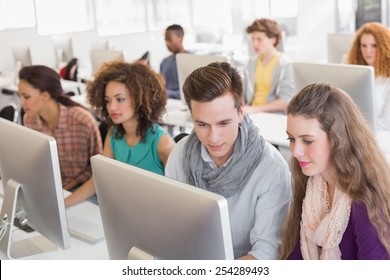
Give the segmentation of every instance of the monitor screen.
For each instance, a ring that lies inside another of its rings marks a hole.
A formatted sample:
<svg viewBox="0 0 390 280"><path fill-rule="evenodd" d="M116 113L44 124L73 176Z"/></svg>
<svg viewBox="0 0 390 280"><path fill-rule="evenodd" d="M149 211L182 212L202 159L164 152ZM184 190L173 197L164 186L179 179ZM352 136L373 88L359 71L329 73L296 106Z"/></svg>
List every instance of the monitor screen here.
<svg viewBox="0 0 390 280"><path fill-rule="evenodd" d="M331 33L327 34L327 59L328 63L345 63L347 55L352 45L354 38L355 34L337 33Z"/></svg>
<svg viewBox="0 0 390 280"><path fill-rule="evenodd" d="M199 55L187 53L180 53L176 55L176 61L177 67L178 77L180 92L181 99L184 104L186 104L183 91L182 90L183 85L185 80L192 72L198 68L205 66L213 62L225 62L228 60L224 57L211 55Z"/></svg>
<svg viewBox="0 0 390 280"><path fill-rule="evenodd" d="M56 142L54 138L15 123L0 118L0 171L4 194L0 218L4 225L2 234L6 236L0 240L0 252L11 258L18 258L41 252L36 250L39 246L42 250L46 246L57 248L56 246L66 249L70 247L70 241L67 224ZM12 235L14 216L41 234L38 238L18 241L23 242L21 246L12 241Z"/></svg>
<svg viewBox="0 0 390 280"><path fill-rule="evenodd" d="M332 84L348 93L360 109L367 121L373 132L375 132L375 121L374 98L375 83L374 68L370 66L339 64L323 64L307 63L293 62L293 68L295 85L297 92L307 85L313 83L323 82Z"/></svg>
<svg viewBox="0 0 390 280"><path fill-rule="evenodd" d="M57 61L56 48L52 39L50 36L39 36L29 47L30 56L32 65L44 65L53 69L57 70L59 65L59 61Z"/></svg>
<svg viewBox="0 0 390 280"><path fill-rule="evenodd" d="M91 157L93 174L106 240L109 255L111 259L230 259L234 259L227 200L224 197L142 169L99 155Z"/></svg>
<svg viewBox="0 0 390 280"><path fill-rule="evenodd" d="M90 51L92 70L92 74L95 74L96 72L101 66L103 64L106 62L113 61L119 61L123 62L124 60L124 53L123 51L113 50L105 50L101 49L97 50L98 49L94 49Z"/></svg>

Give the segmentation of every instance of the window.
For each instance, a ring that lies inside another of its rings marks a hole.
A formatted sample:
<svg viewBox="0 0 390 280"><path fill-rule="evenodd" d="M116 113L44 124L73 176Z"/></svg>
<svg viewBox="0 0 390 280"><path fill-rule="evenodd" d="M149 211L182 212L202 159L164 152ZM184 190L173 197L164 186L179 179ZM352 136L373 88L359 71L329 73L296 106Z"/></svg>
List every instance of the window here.
<svg viewBox="0 0 390 280"><path fill-rule="evenodd" d="M145 1L141 0L95 0L95 11L97 30L99 36L108 36L140 32L144 32L147 30L146 25L146 7Z"/></svg>
<svg viewBox="0 0 390 280"><path fill-rule="evenodd" d="M204 37L204 40L200 37L198 41L206 41L212 42L215 40L220 40L220 38L212 38L217 36L222 33L227 33L231 34L233 29L232 23L231 10L231 0L193 0L192 3L193 25L196 31L197 36Z"/></svg>
<svg viewBox="0 0 390 280"><path fill-rule="evenodd" d="M34 27L36 23L35 21L35 17L34 0L0 0L0 30L6 29L23 28L29 28Z"/></svg>
<svg viewBox="0 0 390 280"><path fill-rule="evenodd" d="M149 30L159 30L164 29L168 26L174 24L178 24L184 27L190 26L190 13L189 8L188 1L178 0L149 0L147 8L148 20L148 24Z"/></svg>
<svg viewBox="0 0 390 280"><path fill-rule="evenodd" d="M35 0L35 5L36 9L38 32L41 35L46 35L61 34L88 30L93 28L92 17L90 13L91 7L90 1L86 0Z"/></svg>

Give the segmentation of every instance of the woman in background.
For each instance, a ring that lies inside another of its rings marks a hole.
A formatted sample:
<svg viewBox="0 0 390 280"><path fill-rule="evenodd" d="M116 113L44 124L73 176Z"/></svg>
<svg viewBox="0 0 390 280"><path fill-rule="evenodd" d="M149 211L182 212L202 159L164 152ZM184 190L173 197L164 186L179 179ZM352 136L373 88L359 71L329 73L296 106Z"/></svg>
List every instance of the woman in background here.
<svg viewBox="0 0 390 280"><path fill-rule="evenodd" d="M378 130L385 130L390 131L390 30L385 26L376 22L371 22L365 24L357 31L351 48L347 57L347 63L352 64L373 66L375 70L375 98L376 120L376 126Z"/></svg>
<svg viewBox="0 0 390 280"><path fill-rule="evenodd" d="M286 55L279 52L276 47L281 39L281 29L277 22L270 19L261 18L256 20L246 29L247 33L251 35L252 43L257 55L250 60L247 66L245 76L245 101L247 105L243 110L248 113L259 112L275 112L284 113L289 102L295 92L295 88L291 61Z"/></svg>
<svg viewBox="0 0 390 280"><path fill-rule="evenodd" d="M287 133L289 138L292 155L291 170L293 181L293 196L289 213L283 228L281 251L281 259L390 259L390 169L361 113L347 93L328 84L312 84L301 90L291 101L288 107Z"/></svg>
<svg viewBox="0 0 390 280"><path fill-rule="evenodd" d="M90 178L92 174L90 162L90 156L102 153L102 141L96 120L89 111L65 95L62 88L59 74L52 69L42 65L35 65L22 68L19 72L19 78L18 89L21 105L25 113L23 121L24 125L28 127L54 137L57 143L60 168L63 186L66 190L70 190L84 183Z"/></svg>
<svg viewBox="0 0 390 280"><path fill-rule="evenodd" d="M161 77L148 66L137 63L132 64L120 62L114 62L103 65L95 76L95 78L87 87L89 102L101 119L107 122L109 128L104 145L103 155L144 169L164 176L164 168L171 150L174 146L174 142L167 132L157 124L165 110L167 98L164 84ZM86 199L95 194L95 190L92 176L88 181L65 200L66 207L73 205Z"/></svg>

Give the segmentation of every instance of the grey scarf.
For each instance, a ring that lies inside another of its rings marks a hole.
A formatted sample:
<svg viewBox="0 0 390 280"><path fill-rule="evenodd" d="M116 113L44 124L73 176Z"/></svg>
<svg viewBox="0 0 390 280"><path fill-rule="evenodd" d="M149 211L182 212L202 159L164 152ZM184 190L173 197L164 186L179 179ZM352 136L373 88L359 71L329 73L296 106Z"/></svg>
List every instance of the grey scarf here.
<svg viewBox="0 0 390 280"><path fill-rule="evenodd" d="M203 161L201 155L201 143L193 130L189 136L185 145L185 159L184 168L187 179L187 183L212 192L228 197L233 195L244 187L255 169L260 162L264 146L264 140L259 134L259 129L255 126L250 118L245 114L243 120L240 124L239 129L239 133L234 145L233 153L230 160L227 164L215 169L210 168L209 164Z"/></svg>

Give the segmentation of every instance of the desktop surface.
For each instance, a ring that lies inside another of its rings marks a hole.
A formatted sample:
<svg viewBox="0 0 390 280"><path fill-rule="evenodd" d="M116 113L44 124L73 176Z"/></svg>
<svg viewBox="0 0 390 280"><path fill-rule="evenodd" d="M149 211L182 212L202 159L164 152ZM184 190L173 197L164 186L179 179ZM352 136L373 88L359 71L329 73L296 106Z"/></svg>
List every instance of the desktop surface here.
<svg viewBox="0 0 390 280"><path fill-rule="evenodd" d="M78 239L70 237L70 241L71 247L67 249L63 250L59 248L57 250L30 256L22 259L33 260L108 260L109 258L105 241L102 240L92 245ZM101 225L100 211L98 206L88 201L85 201L66 209L67 216L76 216L86 220L88 220ZM35 231L30 233L25 232L21 230L14 230L14 241L17 241L28 238L41 235ZM3 197L0 195L0 209L3 203ZM0 259L6 259L6 256L0 254ZM64 191L64 196L70 195L68 191ZM0 189L2 189L2 182L0 179Z"/></svg>

